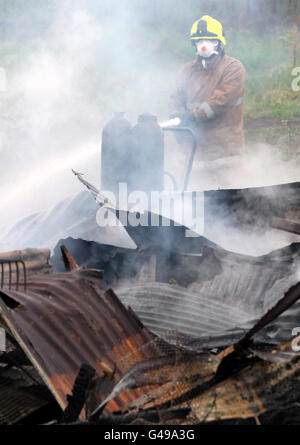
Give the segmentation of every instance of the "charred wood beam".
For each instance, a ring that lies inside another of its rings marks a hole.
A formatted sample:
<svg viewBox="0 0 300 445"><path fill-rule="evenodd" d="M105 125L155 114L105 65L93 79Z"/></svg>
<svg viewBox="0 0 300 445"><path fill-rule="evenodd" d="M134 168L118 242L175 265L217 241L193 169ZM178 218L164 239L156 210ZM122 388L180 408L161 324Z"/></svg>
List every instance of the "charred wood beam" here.
<svg viewBox="0 0 300 445"><path fill-rule="evenodd" d="M143 386L160 385L133 401L123 408L122 412L139 409L146 410L172 403L201 386L212 380L214 376L220 361L217 356L207 353L195 353L191 354L178 352L177 354L140 362L133 366L123 377L119 383L115 388L111 396L115 397L117 389L122 388L122 392L126 387L137 388Z"/></svg>
<svg viewBox="0 0 300 445"><path fill-rule="evenodd" d="M300 221L296 221L288 219L276 217L273 217L272 220L271 227L286 231L291 233L298 234L300 235Z"/></svg>
<svg viewBox="0 0 300 445"><path fill-rule="evenodd" d="M162 423L160 416L153 416L158 407L157 415L161 410L170 420L181 417L180 424L194 424L216 422L226 419L241 419L256 418L275 409L284 411L299 401L300 397L300 373L299 369L300 361L300 353L296 354L292 349L292 341L281 345L275 350L269 346L269 351L275 356L291 350L291 359L278 362L271 362L259 359L248 361L248 366L219 383L211 381L202 385L202 392L194 392L192 397L188 400L182 401L174 399L176 395L176 385L170 386L165 385L153 391L137 400L127 407L134 410L118 415L108 416L102 416L95 422L101 424L126 424L140 422L147 420L157 424ZM169 405L163 404L163 399L171 401ZM178 382L177 388L183 382Z"/></svg>
<svg viewBox="0 0 300 445"><path fill-rule="evenodd" d="M290 288L285 294L283 298L259 320L251 330L247 332L243 338L235 345L235 349L243 348L248 346L251 338L263 328L267 325L273 321L295 303L300 297L300 282Z"/></svg>
<svg viewBox="0 0 300 445"><path fill-rule="evenodd" d="M273 409L284 409L299 401L300 395L300 373L299 369L300 361L300 356L298 353L292 360L278 363L272 363L260 360L252 366L247 367L237 375L232 376L201 394L181 407L191 407L191 412L190 419L197 423L202 422L216 421L222 419L255 417Z"/></svg>
<svg viewBox="0 0 300 445"><path fill-rule="evenodd" d="M91 381L95 374L95 369L88 364L83 363L75 380L74 385L72 391L72 395L67 395L68 405L65 410L61 419L61 423L69 423L76 422L78 419L83 407L86 400L86 392Z"/></svg>
<svg viewBox="0 0 300 445"><path fill-rule="evenodd" d="M251 345L252 338L256 334L289 308L300 298L300 282L290 288L285 294L283 298L260 319L233 347L229 347L226 351L222 352L223 358L218 368L215 378L216 382L222 381L234 372L243 367L246 349Z"/></svg>

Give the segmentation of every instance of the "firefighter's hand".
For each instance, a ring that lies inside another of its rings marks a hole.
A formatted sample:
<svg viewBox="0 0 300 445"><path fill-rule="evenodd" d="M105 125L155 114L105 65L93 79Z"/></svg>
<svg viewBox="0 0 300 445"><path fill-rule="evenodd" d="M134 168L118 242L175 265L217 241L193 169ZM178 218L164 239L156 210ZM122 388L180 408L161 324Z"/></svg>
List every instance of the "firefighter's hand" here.
<svg viewBox="0 0 300 445"><path fill-rule="evenodd" d="M171 115L171 118L179 118L181 121L180 125L182 126L186 126L186 125L190 124L195 121L194 115L192 111L190 112L186 112L182 113L174 114Z"/></svg>

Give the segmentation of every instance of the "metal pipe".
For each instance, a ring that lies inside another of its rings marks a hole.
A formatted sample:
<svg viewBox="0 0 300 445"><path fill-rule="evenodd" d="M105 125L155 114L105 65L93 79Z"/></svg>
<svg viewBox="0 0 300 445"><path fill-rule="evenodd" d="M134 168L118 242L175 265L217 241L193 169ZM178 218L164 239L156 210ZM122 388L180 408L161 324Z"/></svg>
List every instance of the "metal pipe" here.
<svg viewBox="0 0 300 445"><path fill-rule="evenodd" d="M25 262L22 260L20 260L20 262L23 268L24 282L24 292L26 291L27 281L26 269Z"/></svg>
<svg viewBox="0 0 300 445"><path fill-rule="evenodd" d="M188 184L193 164L196 151L197 147L197 140L195 132L190 128L188 127L162 127L163 132L164 131L172 131L187 132L192 135L192 149L188 164L187 171L185 176L183 188L182 192L186 191Z"/></svg>
<svg viewBox="0 0 300 445"><path fill-rule="evenodd" d="M8 262L9 270L9 289L11 289L12 285L12 265L11 261Z"/></svg>
<svg viewBox="0 0 300 445"><path fill-rule="evenodd" d="M5 287L4 286L4 264L5 263L1 262L1 288Z"/></svg>
<svg viewBox="0 0 300 445"><path fill-rule="evenodd" d="M15 261L16 269L16 291L18 291L19 287L19 266L18 261Z"/></svg>
<svg viewBox="0 0 300 445"><path fill-rule="evenodd" d="M19 260L13 261L8 260L4 261L0 260L0 265L1 269L0 274L0 289L5 287L8 285L9 290L10 288L11 290L13 286L16 286L16 291L18 291L20 286L20 278L21 272L20 268L21 266L23 270L24 282L24 291L26 291L26 284L27 279L26 272L26 268L25 264L23 260ZM16 282L13 281L13 278L15 272L16 274ZM5 280L6 272L8 273L8 284L6 278ZM6 265L8 270L4 270ZM14 271L13 265L15 265L15 269Z"/></svg>
<svg viewBox="0 0 300 445"><path fill-rule="evenodd" d="M164 174L166 176L170 178L172 182L174 190L177 191L178 189L177 183L175 177L170 173L165 171Z"/></svg>

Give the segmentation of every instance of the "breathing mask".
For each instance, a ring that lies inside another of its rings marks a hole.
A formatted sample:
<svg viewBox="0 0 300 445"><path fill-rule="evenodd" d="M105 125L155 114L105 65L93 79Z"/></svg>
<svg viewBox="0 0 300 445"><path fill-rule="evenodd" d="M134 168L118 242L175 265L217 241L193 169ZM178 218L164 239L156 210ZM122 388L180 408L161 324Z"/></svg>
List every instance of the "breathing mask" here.
<svg viewBox="0 0 300 445"><path fill-rule="evenodd" d="M197 51L197 55L204 58L208 58L215 54L218 54L217 47L218 49L218 40L212 39L206 39L208 40L202 39L198 39L195 43Z"/></svg>

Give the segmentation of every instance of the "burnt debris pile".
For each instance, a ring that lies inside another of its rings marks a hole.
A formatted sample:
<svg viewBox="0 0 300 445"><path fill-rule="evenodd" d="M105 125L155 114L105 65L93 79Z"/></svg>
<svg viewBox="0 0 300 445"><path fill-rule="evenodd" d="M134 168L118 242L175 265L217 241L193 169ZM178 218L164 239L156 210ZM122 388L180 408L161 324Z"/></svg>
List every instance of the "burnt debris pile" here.
<svg viewBox="0 0 300 445"><path fill-rule="evenodd" d="M91 423L111 425L130 424L176 424L186 425L210 423L300 423L295 409L300 399L300 339L300 244L296 242L267 254L254 257L227 251L202 236L185 238L185 228L181 226L163 227L143 227L127 228L137 249L104 244L88 237L66 237L58 242L52 255L49 249L27 249L0 254L0 322L2 339L0 357L0 424L64 423ZM289 186L289 199L272 200L273 192L256 194L263 202L268 195L269 209L260 202L261 212L257 216L257 224L262 230L275 225L280 230L296 232L299 219L298 185ZM224 214L224 202L231 211L230 219L238 225L250 225L252 191L221 191L208 194L206 205ZM257 206L253 206L253 216L257 211Z"/></svg>

